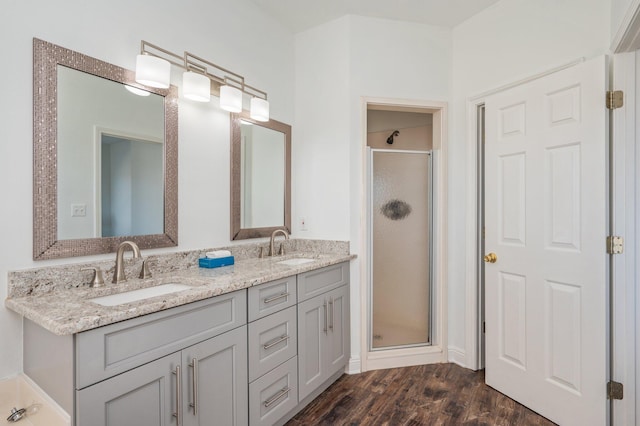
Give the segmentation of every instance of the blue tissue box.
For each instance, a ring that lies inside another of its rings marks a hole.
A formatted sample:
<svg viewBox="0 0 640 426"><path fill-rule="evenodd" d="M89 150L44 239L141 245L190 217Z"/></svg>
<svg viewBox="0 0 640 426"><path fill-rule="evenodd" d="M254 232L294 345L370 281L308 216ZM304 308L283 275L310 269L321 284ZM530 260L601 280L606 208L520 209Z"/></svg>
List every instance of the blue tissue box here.
<svg viewBox="0 0 640 426"><path fill-rule="evenodd" d="M229 257L211 258L199 258L199 267L206 268L216 268L226 266L234 265L234 256L227 256Z"/></svg>

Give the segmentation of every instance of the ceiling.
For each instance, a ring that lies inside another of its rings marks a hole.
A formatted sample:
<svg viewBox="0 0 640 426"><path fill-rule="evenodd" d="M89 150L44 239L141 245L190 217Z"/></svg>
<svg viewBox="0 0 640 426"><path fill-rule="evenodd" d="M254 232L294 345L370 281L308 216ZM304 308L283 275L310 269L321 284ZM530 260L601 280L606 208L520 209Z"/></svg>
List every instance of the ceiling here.
<svg viewBox="0 0 640 426"><path fill-rule="evenodd" d="M415 22L438 26L453 27L492 5L500 0L252 0L284 25L296 33L349 14Z"/></svg>

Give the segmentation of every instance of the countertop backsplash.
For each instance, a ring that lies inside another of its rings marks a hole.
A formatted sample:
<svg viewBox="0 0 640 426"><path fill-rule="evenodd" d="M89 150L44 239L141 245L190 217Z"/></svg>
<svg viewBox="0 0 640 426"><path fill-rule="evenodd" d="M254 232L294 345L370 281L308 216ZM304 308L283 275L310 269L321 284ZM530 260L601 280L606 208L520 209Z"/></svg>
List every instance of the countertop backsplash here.
<svg viewBox="0 0 640 426"><path fill-rule="evenodd" d="M33 295L41 295L60 290L67 290L75 288L88 288L93 275L93 271L80 271L84 268L98 267L102 270L105 282L109 284L112 280L115 268L115 253L114 258L109 260L51 266L24 270L12 271L8 272L8 298L15 298ZM137 278L141 271L143 258L148 260L151 273L161 275L177 271L187 270L193 268L198 268L198 259L205 256L206 252L214 250L230 250L236 261L258 258L261 247L266 257L269 247L269 242L262 242L178 252L146 255L143 250L141 258L131 259L131 251L125 252L125 273L128 278ZM283 241L286 254L304 253L349 254L349 241L343 241L292 239L284 241L277 239L277 249Z"/></svg>

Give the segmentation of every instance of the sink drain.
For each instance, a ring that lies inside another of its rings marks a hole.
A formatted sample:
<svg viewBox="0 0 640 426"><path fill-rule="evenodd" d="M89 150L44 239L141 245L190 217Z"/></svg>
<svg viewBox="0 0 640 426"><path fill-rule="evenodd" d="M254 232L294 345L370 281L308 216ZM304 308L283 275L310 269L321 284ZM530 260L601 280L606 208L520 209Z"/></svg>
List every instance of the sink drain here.
<svg viewBox="0 0 640 426"><path fill-rule="evenodd" d="M11 412L8 418L7 416L7 421L12 422L16 422L22 419L26 414L26 410L25 408L17 409L14 407L11 411Z"/></svg>

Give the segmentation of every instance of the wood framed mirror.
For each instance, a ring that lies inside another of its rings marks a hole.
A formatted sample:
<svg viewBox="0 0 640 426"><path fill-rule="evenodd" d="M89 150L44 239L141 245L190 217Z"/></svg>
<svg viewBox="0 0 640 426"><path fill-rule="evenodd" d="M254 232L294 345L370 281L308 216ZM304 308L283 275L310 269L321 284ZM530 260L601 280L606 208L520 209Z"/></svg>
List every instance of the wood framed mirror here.
<svg viewBox="0 0 640 426"><path fill-rule="evenodd" d="M174 246L178 243L178 104L176 87L154 89L136 83L133 72L77 52L34 38L33 42L34 68L34 111L33 138L34 160L33 183L33 259L37 260L89 255L114 252L123 240L133 240L141 249Z"/></svg>
<svg viewBox="0 0 640 426"><path fill-rule="evenodd" d="M231 115L231 239L236 240L265 237L269 237L274 230L281 229L291 232L291 126L275 120L261 122L251 119L247 111Z"/></svg>

